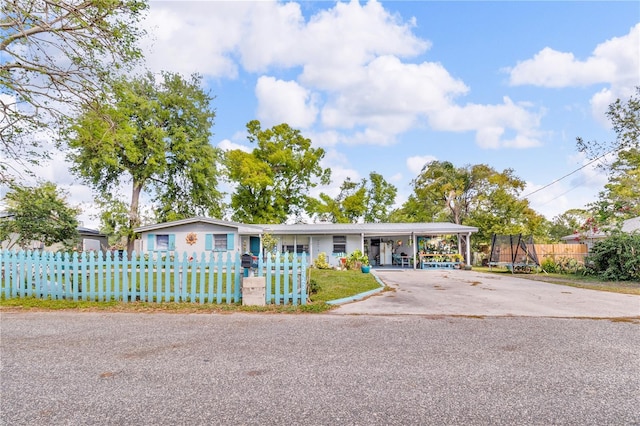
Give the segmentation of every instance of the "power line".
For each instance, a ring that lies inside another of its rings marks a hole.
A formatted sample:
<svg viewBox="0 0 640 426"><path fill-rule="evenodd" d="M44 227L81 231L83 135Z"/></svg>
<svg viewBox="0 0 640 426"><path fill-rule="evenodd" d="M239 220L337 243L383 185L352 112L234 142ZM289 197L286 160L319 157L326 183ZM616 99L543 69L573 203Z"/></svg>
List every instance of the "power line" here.
<svg viewBox="0 0 640 426"><path fill-rule="evenodd" d="M617 150L615 148L611 150L578 168L567 174L538 189L531 192L527 194L522 196L522 198L528 197L542 190L547 188L552 185L581 170L597 161L601 159L607 155Z"/></svg>

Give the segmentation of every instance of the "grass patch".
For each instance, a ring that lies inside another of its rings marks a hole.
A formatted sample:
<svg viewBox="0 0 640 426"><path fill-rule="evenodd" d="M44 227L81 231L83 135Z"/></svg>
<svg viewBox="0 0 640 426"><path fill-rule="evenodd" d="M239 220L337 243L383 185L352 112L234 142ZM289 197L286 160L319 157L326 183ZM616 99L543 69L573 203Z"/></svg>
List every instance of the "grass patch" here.
<svg viewBox="0 0 640 426"><path fill-rule="evenodd" d="M160 303L146 302L131 302L127 303L115 301L104 302L40 299L35 297L11 298L0 297L0 309L7 310L67 310L90 311L131 312L219 313L244 312L271 313L322 313L335 307L326 303L328 301L353 296L363 292L379 288L379 284L372 274L364 274L359 271L343 271L310 269L310 278L316 281L320 289L317 293L311 295L311 301L304 305L289 305L244 306L239 303L232 304L186 303L164 302Z"/></svg>
<svg viewBox="0 0 640 426"><path fill-rule="evenodd" d="M113 312L120 312L151 313L157 312L174 313L223 313L244 312L267 313L288 313L292 314L305 313L320 313L331 309L333 307L322 302L294 306L290 305L244 306L239 303L231 304L217 304L177 303L171 302L167 303L137 302L126 303L113 301L109 302L99 302L38 299L34 297L7 299L3 297L0 301L0 310L8 311L15 310L48 311L71 310L85 312L98 312L102 311Z"/></svg>
<svg viewBox="0 0 640 426"><path fill-rule="evenodd" d="M539 272L537 273L519 273L513 274L516 277L579 288L618 293L625 294L640 295L640 282L624 281L603 281L596 276L577 274L564 274ZM511 274L509 270L505 268L474 267L474 271L485 272L500 275Z"/></svg>
<svg viewBox="0 0 640 426"><path fill-rule="evenodd" d="M315 280L320 288L318 292L310 296L313 303L320 302L324 302L354 296L361 293L379 288L380 286L378 282L372 274L354 270L338 271L340 270L309 269L310 280Z"/></svg>

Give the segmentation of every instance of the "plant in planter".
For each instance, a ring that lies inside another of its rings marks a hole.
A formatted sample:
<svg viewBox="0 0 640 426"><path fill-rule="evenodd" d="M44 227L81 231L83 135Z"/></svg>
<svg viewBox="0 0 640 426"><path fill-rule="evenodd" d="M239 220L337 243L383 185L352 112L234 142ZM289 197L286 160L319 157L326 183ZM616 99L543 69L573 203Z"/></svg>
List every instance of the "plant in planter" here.
<svg viewBox="0 0 640 426"><path fill-rule="evenodd" d="M347 269L356 269L354 270L360 269L364 265L369 265L369 260L367 255L360 250L354 250L347 258L346 263Z"/></svg>
<svg viewBox="0 0 640 426"><path fill-rule="evenodd" d="M370 271L370 266L368 257L365 253L361 258L361 266L360 268L362 273L369 273Z"/></svg>

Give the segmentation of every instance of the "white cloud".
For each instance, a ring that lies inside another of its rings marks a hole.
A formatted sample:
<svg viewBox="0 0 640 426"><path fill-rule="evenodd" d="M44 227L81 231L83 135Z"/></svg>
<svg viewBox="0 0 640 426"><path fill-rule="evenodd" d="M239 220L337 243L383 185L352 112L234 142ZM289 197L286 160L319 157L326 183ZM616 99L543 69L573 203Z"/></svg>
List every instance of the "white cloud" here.
<svg viewBox="0 0 640 426"><path fill-rule="evenodd" d="M526 105L519 105L512 102L509 98L505 97L502 105L487 105L469 104L461 107L453 105L438 111L430 116L430 123L436 130L457 132L464 131L476 131L476 142L480 147L494 149L503 147L518 148L527 148L541 145L540 137L541 133L538 129L543 112L533 113L526 109ZM509 129L515 131L515 135L510 138L503 137Z"/></svg>
<svg viewBox="0 0 640 426"><path fill-rule="evenodd" d="M272 77L267 77L263 76L258 79L255 92L258 102L258 108L257 115L260 121L262 121L267 128L281 123L286 123L295 128L308 128L313 124L316 118L318 111L315 105L314 95L294 81L286 81L278 80Z"/></svg>
<svg viewBox="0 0 640 426"><path fill-rule="evenodd" d="M217 147L225 151L236 150L240 150L248 153L252 151L252 148L244 145L235 143L227 139L225 139L218 143Z"/></svg>
<svg viewBox="0 0 640 426"><path fill-rule="evenodd" d="M240 67L256 75L257 117L268 126L285 122L296 128L308 129L318 136L313 141L321 146L334 146L340 143L376 145L391 145L396 143L398 135L429 122L439 131L477 131L476 141L480 146L489 148L504 147L524 148L539 145L538 118L523 105L456 105L456 98L467 93L470 89L438 62L407 63L430 49L430 42L415 36L412 31L417 21L390 14L378 1L352 2L341 3L305 19L298 3L244 2L153 2L148 26L157 28L156 51L149 59L156 69L176 69L184 73L197 71L212 77L237 78Z"/></svg>
<svg viewBox="0 0 640 426"><path fill-rule="evenodd" d="M144 47L147 66L154 72L162 70L177 72L186 75L196 72L215 77L235 78L238 73L236 61L232 54L242 36L242 26L246 16L254 3L248 2L162 2L154 1L151 6L148 18L142 23L151 36L145 39Z"/></svg>
<svg viewBox="0 0 640 426"><path fill-rule="evenodd" d="M636 24L626 35L612 38L596 46L590 56L584 60L577 59L571 52L559 52L547 46L531 58L520 62L514 67L507 69L510 75L510 85L529 85L558 88L582 86L604 83L610 85L594 95L591 100L592 112L595 118L606 124L604 113L612 102L619 98L625 98L632 94L635 86L639 85L640 53L639 45L640 37L640 24Z"/></svg>
<svg viewBox="0 0 640 426"><path fill-rule="evenodd" d="M437 160L437 158L430 155L424 156L416 156L408 157L406 161L407 169L413 176L417 176L421 172L423 167L428 163Z"/></svg>
<svg viewBox="0 0 640 426"><path fill-rule="evenodd" d="M329 150L321 162L321 166L324 168L329 168L331 171L331 183L328 185L320 185L311 189L309 195L318 199L320 193L324 193L333 198L337 197L340 192L340 187L344 181L348 178L352 181L358 182L361 178L361 177L358 171L350 167L350 165L343 154L334 150Z"/></svg>

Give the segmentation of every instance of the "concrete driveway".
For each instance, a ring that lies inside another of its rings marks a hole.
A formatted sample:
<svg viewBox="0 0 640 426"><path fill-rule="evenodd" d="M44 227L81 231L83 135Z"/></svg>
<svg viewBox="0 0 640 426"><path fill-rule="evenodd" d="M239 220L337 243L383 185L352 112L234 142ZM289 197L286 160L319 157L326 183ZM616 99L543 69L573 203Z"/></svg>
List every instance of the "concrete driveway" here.
<svg viewBox="0 0 640 426"><path fill-rule="evenodd" d="M364 300L343 304L331 313L336 314L415 315L506 316L547 317L573 318L578 317L597 318L640 317L640 296L613 293L576 288L525 279L527 275L499 275L463 270L379 270L374 273L386 284L395 290L377 294Z"/></svg>

